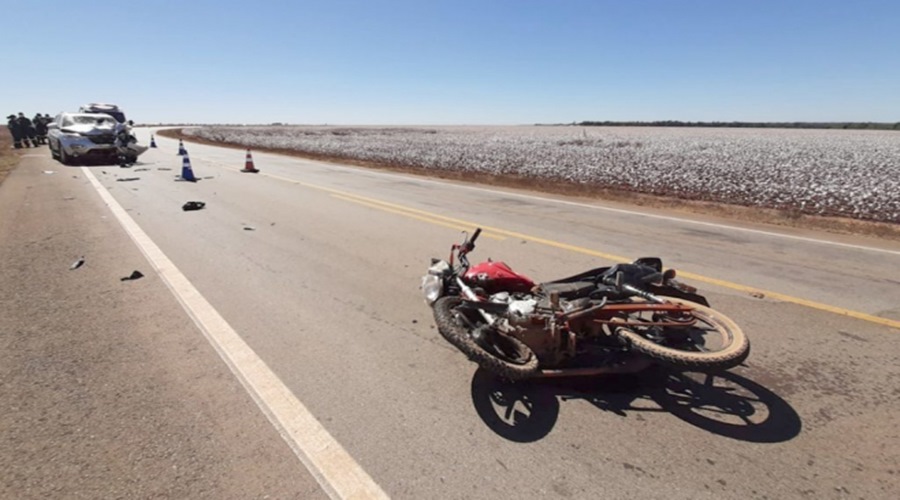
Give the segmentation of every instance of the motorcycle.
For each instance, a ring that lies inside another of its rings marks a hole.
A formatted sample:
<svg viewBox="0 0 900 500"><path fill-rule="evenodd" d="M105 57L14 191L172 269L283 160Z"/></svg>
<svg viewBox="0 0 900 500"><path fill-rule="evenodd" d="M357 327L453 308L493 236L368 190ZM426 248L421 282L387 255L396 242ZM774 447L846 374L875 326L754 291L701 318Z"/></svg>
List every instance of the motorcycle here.
<svg viewBox="0 0 900 500"><path fill-rule="evenodd" d="M469 263L468 254L473 251L482 228L477 228L470 239L467 232L461 244L452 244L449 260L433 259L421 284L427 305L431 305L439 334L484 369L506 379L517 380L538 377L589 375L639 371L655 363L682 370L712 372L730 369L742 363L749 355L750 345L746 335L734 321L710 307L708 301L692 287L677 280L675 269L663 270L662 259L655 257L643 257L632 262L592 269L573 276L549 282L537 283L513 270L504 262L488 260L473 266Z"/></svg>

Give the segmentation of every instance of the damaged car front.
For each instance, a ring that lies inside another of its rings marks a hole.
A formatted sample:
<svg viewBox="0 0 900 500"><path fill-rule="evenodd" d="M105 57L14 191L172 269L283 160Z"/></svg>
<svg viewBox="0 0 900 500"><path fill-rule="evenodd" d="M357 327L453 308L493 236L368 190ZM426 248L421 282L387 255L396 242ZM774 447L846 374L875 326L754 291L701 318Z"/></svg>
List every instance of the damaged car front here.
<svg viewBox="0 0 900 500"><path fill-rule="evenodd" d="M115 161L117 154L115 142L115 130L116 120L111 116L103 114L89 113L60 113L48 127L48 139L51 155L65 165L71 164L78 160L102 160L108 162Z"/></svg>

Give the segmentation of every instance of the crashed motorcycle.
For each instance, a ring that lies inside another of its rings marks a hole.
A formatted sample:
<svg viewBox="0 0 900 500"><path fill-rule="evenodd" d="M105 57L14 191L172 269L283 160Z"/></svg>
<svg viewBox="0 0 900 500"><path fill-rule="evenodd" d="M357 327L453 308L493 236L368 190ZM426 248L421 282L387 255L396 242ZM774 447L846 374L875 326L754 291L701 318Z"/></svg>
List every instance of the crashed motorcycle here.
<svg viewBox="0 0 900 500"><path fill-rule="evenodd" d="M437 329L444 338L484 369L506 379L517 380L538 377L590 375L639 371L655 363L677 369L705 372L726 370L741 364L749 355L750 345L746 335L734 321L709 307L707 300L692 287L675 279L677 273L673 269L664 270L661 259L654 257L640 258L633 262L597 268L566 278L538 284L499 261L488 260L472 266L467 258L481 232L479 227L470 238L466 232L462 243L452 245L448 260L433 259L421 285L427 303L432 307Z"/></svg>

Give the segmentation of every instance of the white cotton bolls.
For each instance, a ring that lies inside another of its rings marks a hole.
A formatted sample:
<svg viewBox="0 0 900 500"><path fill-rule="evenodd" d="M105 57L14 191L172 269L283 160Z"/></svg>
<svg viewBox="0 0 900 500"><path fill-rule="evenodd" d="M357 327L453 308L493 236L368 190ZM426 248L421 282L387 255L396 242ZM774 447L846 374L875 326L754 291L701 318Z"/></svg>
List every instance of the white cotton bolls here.
<svg viewBox="0 0 900 500"><path fill-rule="evenodd" d="M896 222L900 206L900 133L889 131L766 129L536 126L502 127L353 127L273 126L269 127L202 127L185 132L207 139L219 139L256 149L266 148L287 149L409 166L429 170L450 170L501 175L520 175L727 203L796 210L802 213L815 213Z"/></svg>

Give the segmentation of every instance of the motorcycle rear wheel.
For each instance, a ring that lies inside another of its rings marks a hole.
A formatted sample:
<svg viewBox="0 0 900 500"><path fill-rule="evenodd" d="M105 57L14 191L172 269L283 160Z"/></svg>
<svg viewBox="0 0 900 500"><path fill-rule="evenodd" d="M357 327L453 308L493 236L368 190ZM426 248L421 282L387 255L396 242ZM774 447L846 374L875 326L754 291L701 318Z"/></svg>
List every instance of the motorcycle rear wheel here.
<svg viewBox="0 0 900 500"><path fill-rule="evenodd" d="M519 380L536 376L540 371L538 358L529 347L517 339L495 333L503 347L495 344L495 348L488 350L477 342L473 335L475 330L484 326L483 321L481 325L472 325L473 321L457 308L462 302L459 297L448 296L438 299L433 306L433 314L440 334L449 342L465 354L482 368L503 378L510 380ZM517 353L516 358L503 356L502 350Z"/></svg>
<svg viewBox="0 0 900 500"><path fill-rule="evenodd" d="M678 336L684 337L683 341L677 344L664 344L650 338L648 334L655 327L645 328L620 326L614 329L629 344L632 349L645 355L660 363L674 368L710 372L727 370L743 363L750 354L750 343L743 331L735 322L723 314L708 307L686 300L668 297L666 300L691 307L697 322L694 326L663 329L663 339ZM705 346L705 339L698 341L703 332L710 333L721 340L721 345L710 349Z"/></svg>

